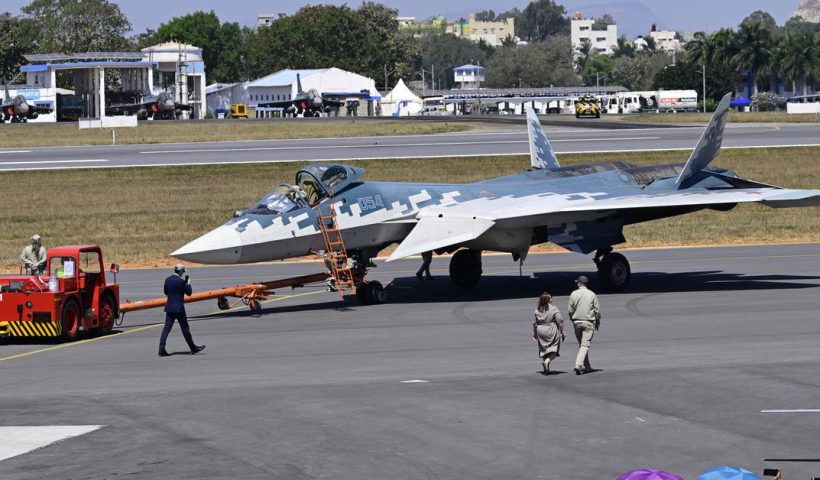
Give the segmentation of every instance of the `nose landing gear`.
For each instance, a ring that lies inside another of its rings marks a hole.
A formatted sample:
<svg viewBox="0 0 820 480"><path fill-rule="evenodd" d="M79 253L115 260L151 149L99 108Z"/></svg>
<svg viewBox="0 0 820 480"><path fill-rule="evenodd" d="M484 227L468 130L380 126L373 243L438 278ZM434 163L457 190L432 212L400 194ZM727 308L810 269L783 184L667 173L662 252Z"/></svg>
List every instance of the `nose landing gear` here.
<svg viewBox="0 0 820 480"><path fill-rule="evenodd" d="M625 289L629 282L631 277L631 270L629 262L623 254L613 252L613 247L608 247L603 249L599 249L593 259L597 267L599 281L605 290L614 291L621 291Z"/></svg>

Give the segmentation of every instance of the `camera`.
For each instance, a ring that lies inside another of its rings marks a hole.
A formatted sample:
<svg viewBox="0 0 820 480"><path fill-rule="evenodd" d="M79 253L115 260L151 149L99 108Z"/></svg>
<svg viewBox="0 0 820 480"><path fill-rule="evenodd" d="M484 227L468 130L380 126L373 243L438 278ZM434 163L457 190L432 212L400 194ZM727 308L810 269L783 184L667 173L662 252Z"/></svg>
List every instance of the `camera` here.
<svg viewBox="0 0 820 480"><path fill-rule="evenodd" d="M189 283L189 275L185 275L184 278L186 284Z"/></svg>

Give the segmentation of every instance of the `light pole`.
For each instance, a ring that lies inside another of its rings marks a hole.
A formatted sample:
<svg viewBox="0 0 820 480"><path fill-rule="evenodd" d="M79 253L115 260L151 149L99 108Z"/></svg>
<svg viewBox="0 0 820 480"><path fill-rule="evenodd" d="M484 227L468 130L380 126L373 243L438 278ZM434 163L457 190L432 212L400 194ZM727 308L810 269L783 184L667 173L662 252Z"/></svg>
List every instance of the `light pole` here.
<svg viewBox="0 0 820 480"><path fill-rule="evenodd" d="M398 67L393 69L388 72L387 65L386 63L384 66L384 70L385 80L384 85L385 93L388 93L389 89L388 80L388 75L396 72L399 70Z"/></svg>
<svg viewBox="0 0 820 480"><path fill-rule="evenodd" d="M702 66L702 70L697 72L702 74L702 94L703 108L703 112L706 113L706 65L705 62Z"/></svg>

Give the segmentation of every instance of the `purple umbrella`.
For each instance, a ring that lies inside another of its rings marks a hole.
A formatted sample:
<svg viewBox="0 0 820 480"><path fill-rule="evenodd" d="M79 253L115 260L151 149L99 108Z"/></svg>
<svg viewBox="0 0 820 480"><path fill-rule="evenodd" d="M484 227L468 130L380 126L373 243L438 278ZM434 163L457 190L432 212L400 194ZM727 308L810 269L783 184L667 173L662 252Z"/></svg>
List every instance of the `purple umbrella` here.
<svg viewBox="0 0 820 480"><path fill-rule="evenodd" d="M648 469L642 469L640 470L635 470L622 475L616 480L684 480L682 477L676 474L664 471Z"/></svg>

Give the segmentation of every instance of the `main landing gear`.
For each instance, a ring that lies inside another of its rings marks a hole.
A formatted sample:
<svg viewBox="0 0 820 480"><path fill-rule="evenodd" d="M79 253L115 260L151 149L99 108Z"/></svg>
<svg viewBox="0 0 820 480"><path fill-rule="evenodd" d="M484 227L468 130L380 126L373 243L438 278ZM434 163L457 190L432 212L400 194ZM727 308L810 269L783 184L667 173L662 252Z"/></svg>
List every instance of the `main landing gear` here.
<svg viewBox="0 0 820 480"><path fill-rule="evenodd" d="M450 278L453 284L461 288L472 288L477 284L482 274L481 250L463 249L457 251L452 257L450 262L449 269Z"/></svg>
<svg viewBox="0 0 820 480"><path fill-rule="evenodd" d="M631 277L631 270L630 265L626 257L619 253L614 253L612 247L607 247L596 251L594 261L598 270L598 277L599 281L605 290L614 291L621 291L625 289L628 284Z"/></svg>

